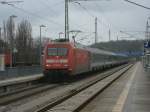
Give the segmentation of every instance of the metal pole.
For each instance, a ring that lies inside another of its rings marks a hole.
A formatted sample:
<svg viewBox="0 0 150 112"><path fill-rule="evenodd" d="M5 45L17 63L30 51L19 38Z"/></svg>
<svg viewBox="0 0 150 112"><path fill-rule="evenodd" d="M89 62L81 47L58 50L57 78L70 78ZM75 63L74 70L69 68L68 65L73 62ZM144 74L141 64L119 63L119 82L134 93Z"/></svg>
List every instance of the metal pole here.
<svg viewBox="0 0 150 112"><path fill-rule="evenodd" d="M11 40L10 40L11 42L10 42L11 45L10 45L11 48L10 49L12 51L10 52L11 53L11 62L10 62L10 67L12 67L13 66L13 62L14 60L13 60L13 49L14 49L14 29L13 28L15 28L15 23L13 24L13 18L15 18L18 17L16 15L12 15L10 16L10 24L11 24ZM13 26L14 25L14 26Z"/></svg>
<svg viewBox="0 0 150 112"><path fill-rule="evenodd" d="M0 40L2 40L1 30L1 26L0 29ZM3 41L1 46L0 44L0 48L3 48Z"/></svg>
<svg viewBox="0 0 150 112"><path fill-rule="evenodd" d="M59 32L59 38L60 40L60 35L61 35Z"/></svg>
<svg viewBox="0 0 150 112"><path fill-rule="evenodd" d="M6 31L6 25L4 20L3 24L4 28L3 27L4 38L4 42L7 43L8 41L7 42Z"/></svg>
<svg viewBox="0 0 150 112"><path fill-rule="evenodd" d="M97 42L97 34L98 36L97 31L97 16L95 19L95 45Z"/></svg>
<svg viewBox="0 0 150 112"><path fill-rule="evenodd" d="M65 0L65 39L69 41L69 22L68 9L68 5L69 1L67 0Z"/></svg>
<svg viewBox="0 0 150 112"><path fill-rule="evenodd" d="M0 26L0 39L2 42L2 35L1 30L2 28ZM1 48L5 47L3 45L3 41L2 44L1 43L0 48Z"/></svg>
<svg viewBox="0 0 150 112"><path fill-rule="evenodd" d="M150 26L148 21L147 19L146 30L145 34L146 40L150 40Z"/></svg>
<svg viewBox="0 0 150 112"><path fill-rule="evenodd" d="M40 46L39 50L40 60L40 65L42 65L42 55L41 57L42 53L42 27L47 27L44 25L40 25L40 44L39 48Z"/></svg>
<svg viewBox="0 0 150 112"><path fill-rule="evenodd" d="M40 46L39 50L40 60L40 66L41 64L42 59L41 54L42 50L41 39L41 27L43 26L40 26L40 44L39 48Z"/></svg>
<svg viewBox="0 0 150 112"><path fill-rule="evenodd" d="M118 34L117 36L117 42L119 39Z"/></svg>
<svg viewBox="0 0 150 112"><path fill-rule="evenodd" d="M0 41L2 38L1 27L0 28Z"/></svg>
<svg viewBox="0 0 150 112"><path fill-rule="evenodd" d="M11 46L10 51L11 49L11 60L10 67L14 66L13 65L13 60L14 62L13 58L14 59L13 55L14 43L14 31L13 30L15 29L12 29L16 26L13 27L13 18L16 18L18 16L12 15L10 17L11 31L11 37L12 35L11 39L11 43L10 41ZM14 24L15 26L15 23Z"/></svg>
<svg viewBox="0 0 150 112"><path fill-rule="evenodd" d="M111 39L111 32L109 28L109 42Z"/></svg>
<svg viewBox="0 0 150 112"><path fill-rule="evenodd" d="M150 23L149 25L150 16L147 21L147 39L150 40Z"/></svg>
<svg viewBox="0 0 150 112"><path fill-rule="evenodd" d="M11 37L10 41L10 45L11 49L10 47L11 53L11 58L10 67L14 66L13 65L13 39L12 38L14 37ZM12 27L12 16L10 16L10 21Z"/></svg>

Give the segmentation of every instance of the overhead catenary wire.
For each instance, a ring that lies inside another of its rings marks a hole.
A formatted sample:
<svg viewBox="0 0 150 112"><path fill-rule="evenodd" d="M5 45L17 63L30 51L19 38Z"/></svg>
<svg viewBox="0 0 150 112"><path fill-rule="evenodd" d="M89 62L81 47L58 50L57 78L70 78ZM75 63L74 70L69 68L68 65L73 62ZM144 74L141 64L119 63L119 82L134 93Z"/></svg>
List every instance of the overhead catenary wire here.
<svg viewBox="0 0 150 112"><path fill-rule="evenodd" d="M122 29L117 26L113 24L113 26L111 23L109 19L105 17L107 16L104 15L104 13L103 9L98 5L100 4L95 4L95 6L97 6L100 10L102 12L103 16L105 19L110 25L110 26L114 27L112 28L115 29L119 34L120 32L119 28L120 29ZM146 31L141 32L143 31L130 31L133 32L137 32L140 33L138 32L144 33ZM133 34L135 38L135 35L139 35L137 34ZM128 32L127 30L126 32ZM118 37L118 34L117 35ZM140 38L140 37L139 36L139 38Z"/></svg>
<svg viewBox="0 0 150 112"><path fill-rule="evenodd" d="M55 7L54 6L55 5L56 6L60 4L64 3L64 0L61 1L54 4L53 6L48 5L49 4L46 4L43 0L41 1L37 1L39 2L45 7L50 9L48 10L54 13L58 13L56 11L51 8L51 7ZM86 31L88 29L83 28L84 26L86 25L82 25L74 24L73 25L78 27L79 29L81 26L83 30L84 29ZM44 0L47 1L49 0Z"/></svg>
<svg viewBox="0 0 150 112"><path fill-rule="evenodd" d="M11 5L12 7L17 9L32 16L34 16L40 19L48 22L54 24L58 26L63 26L63 25L59 23L54 20L45 18L35 13L24 9L16 6L17 5ZM82 9L87 13L88 13L88 15L94 18L97 16L98 15L96 15L92 13L90 13L92 12L88 10L90 9L88 9L80 3L81 4L79 4ZM103 21L98 18L98 22L103 23L103 26L104 25L108 28L110 29L110 26L114 27L116 29L115 27L117 27L113 25L107 20L109 19L105 20L110 23L108 24L101 22ZM46 4L44 6L48 8L48 7L52 7L48 4L47 4L44 2L43 3L40 1L42 4ZM59 0L58 5L60 3L64 3L64 0L60 1ZM80 28L84 25L77 25L80 23L76 24L76 26L80 27ZM52 10L54 11L52 8L49 10L53 11ZM48 1L49 0L45 0L43 1ZM95 5L98 6L98 4ZM75 27L75 24L73 24L74 25ZM105 17L104 19L106 19Z"/></svg>
<svg viewBox="0 0 150 112"><path fill-rule="evenodd" d="M82 3L76 2L75 3L79 4L79 5L90 17L95 18L97 16L88 11L88 9L82 5L80 4ZM97 20L98 22L103 24L103 25L109 29L112 29L110 27L111 25L107 25L107 24L102 22L98 17ZM116 29L118 32L120 31ZM112 27L113 27L114 26L112 26Z"/></svg>
<svg viewBox="0 0 150 112"><path fill-rule="evenodd" d="M32 16L34 16L40 19L51 23L56 24L59 26L64 26L58 23L53 20L49 19L46 19L39 15L32 12L26 10L22 8L15 6L17 5L11 4L7 4L14 8L28 14ZM84 7L80 4L81 7L85 10L86 10L87 13L91 16L92 14L92 17L96 17L91 13ZM80 25L76 25L80 27L82 26ZM62 0L61 2L63 2ZM60 2L59 1L59 3L60 3ZM45 6L46 6L46 5L45 4ZM48 5L47 6L48 8ZM86 29L85 28L85 30L86 30Z"/></svg>
<svg viewBox="0 0 150 112"><path fill-rule="evenodd" d="M79 29L81 26L82 28L84 31L84 32L88 30L85 28L87 24L80 24L74 23L76 24L74 25L73 23L74 26L76 25ZM72 23L71 17L70 20ZM83 32L83 31L82 30L82 32Z"/></svg>
<svg viewBox="0 0 150 112"><path fill-rule="evenodd" d="M122 29L117 26L111 23L109 19L104 15L104 10L98 5L100 4L95 4L96 8L97 6L101 12L101 13L103 17L109 24L110 28L108 29L112 29L113 28L115 34L116 32L117 39L118 37L119 32L120 34L120 29Z"/></svg>
<svg viewBox="0 0 150 112"><path fill-rule="evenodd" d="M54 14L58 13L53 9L51 8L55 6L55 7L58 6L58 5L63 3L65 1L57 2L59 3L52 5L54 6L50 6L48 2L46 3L47 0L44 2L43 0L39 0L37 1L41 3L40 4L44 6L48 11L52 13L53 11L53 15Z"/></svg>
<svg viewBox="0 0 150 112"><path fill-rule="evenodd" d="M89 39L86 37L92 36L90 35L94 35L94 33L90 33L90 34L80 37L81 38L77 40L80 41L85 39Z"/></svg>
<svg viewBox="0 0 150 112"><path fill-rule="evenodd" d="M88 9L82 5L80 5L82 4L78 2L74 2L76 3L87 13L90 17L95 18L97 16L88 11ZM104 23L98 18L97 17L97 21L102 24L109 29L110 29L110 26L112 25L109 25L105 23ZM118 32L119 32L119 31L118 30Z"/></svg>
<svg viewBox="0 0 150 112"><path fill-rule="evenodd" d="M50 5L46 4L50 7L55 7L59 5L64 3L64 0L60 0L60 1L53 4L54 5ZM50 0L41 0L43 1L47 1L48 2Z"/></svg>
<svg viewBox="0 0 150 112"><path fill-rule="evenodd" d="M112 25L112 24L108 18L104 15L104 10L98 5L100 4L95 4L95 6L99 8L103 17L109 24L109 26L111 26L117 30L119 29L116 25Z"/></svg>
<svg viewBox="0 0 150 112"><path fill-rule="evenodd" d="M86 14L87 12L89 16L95 19L96 16L95 16L91 13L84 7L78 2L74 2L72 3L77 3L80 7L81 8L85 11L86 11Z"/></svg>
<svg viewBox="0 0 150 112"><path fill-rule="evenodd" d="M141 7L146 9L150 10L150 7L147 7L143 5L139 4L138 3L127 0L123 0L125 1L133 4Z"/></svg>
<svg viewBox="0 0 150 112"><path fill-rule="evenodd" d="M41 20L43 20L56 25L59 26L63 26L63 25L59 23L54 21L55 20L49 19L43 18L43 17L37 14L26 10L22 8L15 6L17 5L11 4L6 4L10 6L11 6L11 7L23 12L32 16L36 17Z"/></svg>
<svg viewBox="0 0 150 112"><path fill-rule="evenodd" d="M41 16L36 14L32 12L30 12L22 8L16 7L17 6L12 6L12 7L24 12L31 15L32 16L36 16L38 18L43 20L54 24L59 26L63 26L63 25L59 23L54 21L55 20L50 19L46 19L42 17Z"/></svg>
<svg viewBox="0 0 150 112"><path fill-rule="evenodd" d="M105 20L110 24L108 26L106 23L102 23L101 19L100 21L99 18L97 19L99 23L100 22L101 23L108 28L111 29L110 27L111 27L116 30L117 34L118 33L121 31L118 29L121 29L117 27L119 26L113 25L111 24L108 18L105 17L103 11L99 6L98 4L94 4L98 7L99 7L99 8L101 11ZM77 3L79 5L80 5L81 8L88 13L88 15L94 18L97 17L95 15L88 11L89 10L80 3L78 2L74 2Z"/></svg>

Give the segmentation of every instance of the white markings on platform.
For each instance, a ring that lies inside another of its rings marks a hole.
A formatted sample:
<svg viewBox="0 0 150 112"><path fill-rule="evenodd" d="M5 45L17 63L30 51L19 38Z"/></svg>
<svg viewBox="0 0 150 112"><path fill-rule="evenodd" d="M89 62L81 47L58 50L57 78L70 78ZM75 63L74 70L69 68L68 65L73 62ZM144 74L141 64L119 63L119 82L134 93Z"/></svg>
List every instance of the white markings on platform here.
<svg viewBox="0 0 150 112"><path fill-rule="evenodd" d="M124 105L125 103L130 89L134 78L136 74L137 70L139 66L138 67L139 64L139 62L136 66L136 68L135 68L133 73L132 74L132 75L129 80L126 84L121 94L120 95L118 100L115 106L113 107L112 112L122 112L123 110Z"/></svg>

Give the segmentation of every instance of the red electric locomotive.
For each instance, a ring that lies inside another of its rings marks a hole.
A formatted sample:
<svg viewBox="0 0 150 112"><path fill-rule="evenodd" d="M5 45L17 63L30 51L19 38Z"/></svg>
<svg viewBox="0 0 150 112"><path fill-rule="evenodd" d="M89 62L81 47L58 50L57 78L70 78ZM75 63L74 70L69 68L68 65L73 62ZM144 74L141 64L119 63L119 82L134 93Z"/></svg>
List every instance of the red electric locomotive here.
<svg viewBox="0 0 150 112"><path fill-rule="evenodd" d="M88 72L94 70L94 71L97 70L104 68L106 68L118 65L123 64L127 62L126 56L117 54L112 52L102 50L95 48L93 48L82 46L81 45L69 42L53 42L49 43L45 46L43 58L43 67L44 75L47 77L54 77L60 80L61 76L69 76L83 73Z"/></svg>
<svg viewBox="0 0 150 112"><path fill-rule="evenodd" d="M43 61L43 67L45 76L56 75L59 77L61 72L61 74L74 75L89 71L90 69L90 54L87 50L76 47L73 43L67 42L54 42L47 44L44 50ZM57 74L54 74L55 73Z"/></svg>

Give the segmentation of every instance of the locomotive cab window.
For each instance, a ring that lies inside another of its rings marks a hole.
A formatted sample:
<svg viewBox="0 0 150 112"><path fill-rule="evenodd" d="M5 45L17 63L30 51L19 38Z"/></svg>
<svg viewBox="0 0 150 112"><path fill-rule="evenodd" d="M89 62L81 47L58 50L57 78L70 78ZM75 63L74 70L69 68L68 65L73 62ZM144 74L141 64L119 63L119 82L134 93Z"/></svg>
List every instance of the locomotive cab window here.
<svg viewBox="0 0 150 112"><path fill-rule="evenodd" d="M67 56L68 53L68 49L66 48L48 48L48 56Z"/></svg>
<svg viewBox="0 0 150 112"><path fill-rule="evenodd" d="M57 56L57 48L48 48L48 56Z"/></svg>
<svg viewBox="0 0 150 112"><path fill-rule="evenodd" d="M58 56L67 56L68 50L67 48L59 48L57 49L58 53Z"/></svg>

